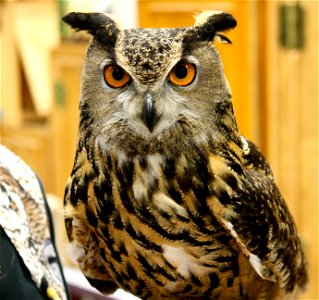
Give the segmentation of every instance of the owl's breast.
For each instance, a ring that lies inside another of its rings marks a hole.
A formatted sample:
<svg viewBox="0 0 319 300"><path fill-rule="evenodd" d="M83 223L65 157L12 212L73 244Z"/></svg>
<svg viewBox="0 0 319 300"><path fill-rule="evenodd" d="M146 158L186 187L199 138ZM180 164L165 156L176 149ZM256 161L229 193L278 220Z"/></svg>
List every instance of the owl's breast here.
<svg viewBox="0 0 319 300"><path fill-rule="evenodd" d="M164 298L173 295L178 299L187 298L193 293L203 298L229 299L234 295L238 295L240 289L245 290L246 286L250 280L256 280L256 274L251 268L247 260L240 263L238 249L232 239L214 218L204 200L210 193L209 180L212 176L203 158L194 163L187 161L188 157L181 153L176 159L169 158L163 154L149 155L143 159L133 159L127 162L123 156L116 159L109 158L109 179L112 183L112 205L104 205L101 215L107 213L108 219L100 217L103 221L95 233L103 249L105 265L119 285L143 298L156 298L156 293ZM96 199L99 203L106 199ZM222 297L223 290L227 290Z"/></svg>
<svg viewBox="0 0 319 300"><path fill-rule="evenodd" d="M85 249L94 249L93 254L82 255L80 267L88 272L84 257L96 256L95 261L100 262L96 268L100 270L102 265L118 285L143 298L156 298L157 293L163 297L188 297L193 294L206 299L224 294L228 300L241 289L245 291L247 284L257 279L256 274L245 258L240 264L237 246L228 233L216 220L205 199L214 193L214 175L210 169L209 162L204 149L195 147L192 152L182 151L174 157L165 152L153 154L130 156L122 151L101 152L99 148L86 156L84 152L78 158L79 165L75 167L73 175L66 192L66 203L78 208L73 216L73 232L68 233ZM82 199L75 202L75 198Z"/></svg>

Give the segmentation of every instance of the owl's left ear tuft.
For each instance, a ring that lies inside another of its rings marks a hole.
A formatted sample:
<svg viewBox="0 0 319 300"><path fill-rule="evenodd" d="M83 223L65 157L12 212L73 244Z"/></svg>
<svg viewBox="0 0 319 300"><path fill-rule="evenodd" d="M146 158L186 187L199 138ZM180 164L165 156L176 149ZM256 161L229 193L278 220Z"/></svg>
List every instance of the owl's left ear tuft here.
<svg viewBox="0 0 319 300"><path fill-rule="evenodd" d="M196 20L195 25L197 37L200 40L213 40L216 36L220 38L223 42L231 42L223 35L219 33L236 27L237 23L235 19L231 14L221 11L205 11L196 16Z"/></svg>
<svg viewBox="0 0 319 300"><path fill-rule="evenodd" d="M221 11L203 11L195 17L196 21L194 25L202 28L204 27L208 27L214 29L215 32L221 32L227 30L232 29L236 27L237 23L235 19L231 14Z"/></svg>
<svg viewBox="0 0 319 300"><path fill-rule="evenodd" d="M100 42L104 44L115 43L119 30L119 29L116 23L112 18L105 14L101 13L89 13L71 12L63 17L62 20L66 23L70 25L73 29L80 30L85 30L87 31Z"/></svg>

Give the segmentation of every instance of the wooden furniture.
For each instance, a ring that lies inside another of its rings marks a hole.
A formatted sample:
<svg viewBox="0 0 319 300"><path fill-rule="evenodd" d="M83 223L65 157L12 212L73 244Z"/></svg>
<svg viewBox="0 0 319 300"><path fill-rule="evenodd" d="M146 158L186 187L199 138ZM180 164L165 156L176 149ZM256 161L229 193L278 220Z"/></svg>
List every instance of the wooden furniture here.
<svg viewBox="0 0 319 300"><path fill-rule="evenodd" d="M55 180L53 174L55 174L55 165L53 159L54 156L51 141L53 137L53 133L50 127L46 124L29 124L29 123L22 126L0 126L1 134L1 143L23 159L34 170L41 180L46 192L55 192Z"/></svg>
<svg viewBox="0 0 319 300"><path fill-rule="evenodd" d="M278 33L280 26L280 21L278 12L280 7L284 2L276 1L262 1L260 8L264 15L264 25L261 34L260 44L262 51L260 55L262 67L261 76L264 88L260 92L264 107L263 125L265 129L264 143L268 158L272 166L277 181L294 217L304 246L309 264L309 283L307 292L301 299L319 299L318 278L319 273L318 256L319 252L318 245L318 101L318 26L313 25L318 23L318 1L298 1L304 12L304 47L300 49L286 49L280 46L278 38Z"/></svg>

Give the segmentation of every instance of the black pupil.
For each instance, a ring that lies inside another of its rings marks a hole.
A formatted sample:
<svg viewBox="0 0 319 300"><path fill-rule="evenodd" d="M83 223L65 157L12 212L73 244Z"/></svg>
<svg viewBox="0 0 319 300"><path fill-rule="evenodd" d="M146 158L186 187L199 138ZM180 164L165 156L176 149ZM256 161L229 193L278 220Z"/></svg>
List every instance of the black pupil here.
<svg viewBox="0 0 319 300"><path fill-rule="evenodd" d="M175 74L177 78L182 79L183 79L187 76L188 70L188 68L184 65L179 65L177 66L176 66L175 70Z"/></svg>
<svg viewBox="0 0 319 300"><path fill-rule="evenodd" d="M122 68L118 67L117 67L113 70L112 74L113 78L118 81L122 80L124 76L124 72Z"/></svg>

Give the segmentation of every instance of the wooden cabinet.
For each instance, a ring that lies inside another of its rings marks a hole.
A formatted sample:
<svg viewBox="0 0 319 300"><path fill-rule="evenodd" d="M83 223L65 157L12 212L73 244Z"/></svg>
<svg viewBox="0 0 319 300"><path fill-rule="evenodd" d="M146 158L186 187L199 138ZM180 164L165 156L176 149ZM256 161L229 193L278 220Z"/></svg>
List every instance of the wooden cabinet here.
<svg viewBox="0 0 319 300"><path fill-rule="evenodd" d="M48 124L25 124L22 126L17 126L13 127L9 126L1 126L1 143L25 161L36 173L39 177L46 191L51 193L55 191L56 184L54 175L56 172L55 165L53 159L54 156L52 146L52 140L53 134L51 128Z"/></svg>
<svg viewBox="0 0 319 300"><path fill-rule="evenodd" d="M263 37L260 41L263 52L262 60L263 68L264 87L262 91L265 109L265 113L263 126L266 130L265 140L267 149L267 155L282 193L295 219L306 253L309 264L309 283L308 290L302 299L319 299L318 278L319 273L318 256L319 252L318 245L318 26L313 25L318 23L318 1L297 1L289 5L300 5L304 13L303 33L304 45L301 49L291 49L282 47L279 42L279 32L281 24L279 10L283 4L287 5L287 1L264 1L263 12L265 19Z"/></svg>

